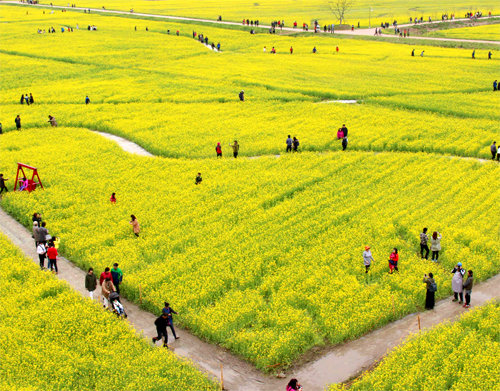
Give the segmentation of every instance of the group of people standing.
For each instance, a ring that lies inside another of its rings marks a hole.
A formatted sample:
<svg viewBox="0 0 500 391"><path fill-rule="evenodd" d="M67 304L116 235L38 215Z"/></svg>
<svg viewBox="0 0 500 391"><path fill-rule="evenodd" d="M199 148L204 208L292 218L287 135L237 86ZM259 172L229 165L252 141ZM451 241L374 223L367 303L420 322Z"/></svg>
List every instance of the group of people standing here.
<svg viewBox="0 0 500 391"><path fill-rule="evenodd" d="M60 241L57 237L50 235L46 226L46 222L42 220L40 213L34 213L32 217L33 224L32 231L33 235L32 236L35 241L36 249L39 260L39 265L42 270L46 269L57 274L58 274L57 258ZM47 268L45 268L45 259L48 259Z"/></svg>
<svg viewBox="0 0 500 391"><path fill-rule="evenodd" d="M25 104L25 103L29 106L30 104L34 104L34 98L31 92L28 96L27 92L26 94L22 94L20 100L20 104Z"/></svg>
<svg viewBox="0 0 500 391"><path fill-rule="evenodd" d="M454 295L453 303L459 300L459 304L464 303L464 292L465 294L465 301L464 308L469 308L473 283L473 270L468 270L466 279L464 280L466 272L462 267L462 263L459 262L451 272L453 274L452 283L452 288ZM420 254L422 259L428 259L429 252L429 248L428 244L430 240L431 244L430 251L432 251L432 261L437 263L441 246L441 242L442 236L439 232L435 231L430 239L427 234L428 229L424 227L420 237ZM426 296L425 308L429 310L433 309L435 304L435 293L437 290L437 285L434 279L433 273L429 273L424 275L423 281L426 285L427 289ZM398 266L399 256L397 248L394 248L389 257L389 274L393 274L394 271L399 272ZM365 268L365 273L368 273L371 265L374 260L369 246L365 246L363 254L363 260Z"/></svg>
<svg viewBox="0 0 500 391"><path fill-rule="evenodd" d="M240 146L237 141L235 139L233 144L229 144L233 151L233 157L236 158L237 158L239 151ZM217 158L222 157L222 147L220 142L218 142L215 149Z"/></svg>

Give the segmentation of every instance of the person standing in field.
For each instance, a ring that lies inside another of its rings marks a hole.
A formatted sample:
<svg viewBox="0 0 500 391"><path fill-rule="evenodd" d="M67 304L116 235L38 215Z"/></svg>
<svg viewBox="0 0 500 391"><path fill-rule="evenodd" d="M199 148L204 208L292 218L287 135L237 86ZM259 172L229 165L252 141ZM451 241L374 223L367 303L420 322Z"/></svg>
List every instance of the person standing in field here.
<svg viewBox="0 0 500 391"><path fill-rule="evenodd" d="M0 121L0 134L4 133L3 132L2 124Z"/></svg>
<svg viewBox="0 0 500 391"><path fill-rule="evenodd" d="M411 56L414 57L415 53L415 49L413 49L411 53Z"/></svg>
<svg viewBox="0 0 500 391"><path fill-rule="evenodd" d="M15 122L17 130L20 130L21 128L21 120L20 115L17 115L16 119L15 117Z"/></svg>
<svg viewBox="0 0 500 391"><path fill-rule="evenodd" d="M435 293L437 290L437 285L434 279L433 278L433 273L429 273L429 275L425 274L423 280L424 284L425 282L427 286L426 292L426 296L425 309L430 310L434 309L435 301Z"/></svg>
<svg viewBox="0 0 500 391"><path fill-rule="evenodd" d="M290 54L293 54L293 48L291 45L290 50Z"/></svg>
<svg viewBox="0 0 500 391"><path fill-rule="evenodd" d="M45 264L46 252L46 248L44 242L38 242L37 247L37 252L39 259L39 263L40 267L42 270L46 267L43 265Z"/></svg>
<svg viewBox="0 0 500 391"><path fill-rule="evenodd" d="M243 90L239 93L239 97L240 101L244 101L244 92Z"/></svg>
<svg viewBox="0 0 500 391"><path fill-rule="evenodd" d="M3 174L0 174L0 194L5 190L7 193L8 191L8 190L4 182L8 180L8 178L4 178Z"/></svg>
<svg viewBox="0 0 500 391"><path fill-rule="evenodd" d="M488 58L490 61L492 57L492 53L490 50L488 53Z"/></svg>
<svg viewBox="0 0 500 391"><path fill-rule="evenodd" d="M469 269L467 278L464 284L463 283L463 288L465 292L465 303L463 307L465 308L469 308L470 306L471 295L473 284L473 271Z"/></svg>
<svg viewBox="0 0 500 391"><path fill-rule="evenodd" d="M168 348L168 339L167 328L166 330L168 323L168 316L166 313L162 313L162 315L155 320L155 324L157 332L157 337L153 337L152 340L153 344L154 344L158 341L163 339L164 343L163 342L163 347Z"/></svg>
<svg viewBox="0 0 500 391"><path fill-rule="evenodd" d="M498 82L496 79L493 83L493 91L497 91L498 89Z"/></svg>
<svg viewBox="0 0 500 391"><path fill-rule="evenodd" d="M342 149L344 152L347 148L348 143L348 139L345 135L342 140Z"/></svg>
<svg viewBox="0 0 500 391"><path fill-rule="evenodd" d="M216 150L217 158L222 157L222 151L220 142L218 143L217 144L217 145L215 149Z"/></svg>
<svg viewBox="0 0 500 391"><path fill-rule="evenodd" d="M234 158L237 158L239 151L239 147L240 147L236 139L232 145L229 146L231 146L233 150L233 154Z"/></svg>
<svg viewBox="0 0 500 391"><path fill-rule="evenodd" d="M371 264L374 260L369 246L365 246L365 250L363 253L363 257L365 269L365 273L368 273Z"/></svg>
<svg viewBox="0 0 500 391"><path fill-rule="evenodd" d="M110 202L113 204L116 204L116 194L113 192L110 198Z"/></svg>
<svg viewBox="0 0 500 391"><path fill-rule="evenodd" d="M298 139L295 137L293 137L292 150L294 152L298 152L298 148L300 144Z"/></svg>
<svg viewBox="0 0 500 391"><path fill-rule="evenodd" d="M48 118L49 118L48 122L50 123L52 127L57 127L57 122L55 118L53 116L49 115Z"/></svg>
<svg viewBox="0 0 500 391"><path fill-rule="evenodd" d="M57 259L58 254L57 250L52 242L49 242L48 248L47 251L48 265L48 269L51 271L55 271L55 274L58 274Z"/></svg>
<svg viewBox="0 0 500 391"><path fill-rule="evenodd" d="M343 131L343 136L346 137L348 136L348 130L345 124L343 124L341 128L342 133Z"/></svg>
<svg viewBox="0 0 500 391"><path fill-rule="evenodd" d="M429 251L428 242L429 238L427 234L427 228L423 228L423 232L421 233L420 234L420 249L421 259L428 259ZM424 250L426 251L425 256L424 255Z"/></svg>
<svg viewBox="0 0 500 391"><path fill-rule="evenodd" d="M432 258L433 263L438 261L439 254L440 249L441 251L441 241L442 237L440 233L436 231L432 234L431 244Z"/></svg>
<svg viewBox="0 0 500 391"><path fill-rule="evenodd" d="M389 274L393 274L394 269L395 270L399 273L398 266L399 257L397 248L393 248L393 250L390 255L389 262L389 270L390 268Z"/></svg>
<svg viewBox="0 0 500 391"><path fill-rule="evenodd" d="M88 94L85 99L85 103L87 106L90 102L90 97L89 99Z"/></svg>
<svg viewBox="0 0 500 391"><path fill-rule="evenodd" d="M30 105L30 100L28 95L26 92L25 97L25 101L28 106Z"/></svg>
<svg viewBox="0 0 500 391"><path fill-rule="evenodd" d="M89 268L85 278L85 287L89 293L89 296L92 301L93 299L93 295L95 290L97 286L97 279L94 273L93 268Z"/></svg>
<svg viewBox="0 0 500 391"><path fill-rule="evenodd" d="M293 141L290 135L288 135L288 137L286 141L286 152L291 152L292 150Z"/></svg>
<svg viewBox="0 0 500 391"><path fill-rule="evenodd" d="M454 296L453 302L457 302L459 297L460 299L459 304L463 304L463 278L465 274L465 269L462 268L462 263L460 262L452 269L451 273L453 274L452 281L452 289Z"/></svg>
<svg viewBox="0 0 500 391"><path fill-rule="evenodd" d="M340 47L336 46L336 51L337 55L339 52L339 48Z"/></svg>
<svg viewBox="0 0 500 391"><path fill-rule="evenodd" d="M111 271L112 280L116 291L119 295L120 291L119 287L123 279L123 274L122 270L118 267L118 263L114 263L112 268Z"/></svg>
<svg viewBox="0 0 500 391"><path fill-rule="evenodd" d="M140 226L138 221L135 215L131 215L131 221L128 223L132 225L134 234L137 237L139 237L140 230Z"/></svg>
<svg viewBox="0 0 500 391"><path fill-rule="evenodd" d="M29 100L30 104L34 104L34 99L32 93L30 93L29 96Z"/></svg>
<svg viewBox="0 0 500 391"><path fill-rule="evenodd" d="M472 55L472 59L475 59L475 49L473 49Z"/></svg>
<svg viewBox="0 0 500 391"><path fill-rule="evenodd" d="M167 315L168 323L167 321L167 326L170 327L171 330L175 339L179 339L180 338L176 336L175 330L173 324L173 318L172 314L177 314L175 315L179 314L171 308L168 302L165 302L164 304L164 308L162 309L162 313Z"/></svg>
<svg viewBox="0 0 500 391"><path fill-rule="evenodd" d="M25 100L24 98L24 94L21 95L20 104L24 104Z"/></svg>
<svg viewBox="0 0 500 391"><path fill-rule="evenodd" d="M202 178L201 173L198 173L195 179L195 184L197 185L201 183L202 182Z"/></svg>
<svg viewBox="0 0 500 391"><path fill-rule="evenodd" d="M492 156L492 160L496 160L495 159L497 152L497 148L495 140L490 147L490 149Z"/></svg>

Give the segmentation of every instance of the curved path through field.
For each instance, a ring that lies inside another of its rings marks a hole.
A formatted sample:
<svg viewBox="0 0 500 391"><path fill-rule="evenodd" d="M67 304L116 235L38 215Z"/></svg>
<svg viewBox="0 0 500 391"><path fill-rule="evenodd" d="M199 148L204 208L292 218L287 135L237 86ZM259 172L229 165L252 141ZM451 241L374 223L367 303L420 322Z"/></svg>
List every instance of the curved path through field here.
<svg viewBox="0 0 500 391"><path fill-rule="evenodd" d="M279 378L263 374L248 363L219 346L207 343L186 331L178 328L179 341L171 340L171 350L177 355L191 360L202 370L214 378L219 380L221 365L224 369L224 385L227 390L251 390L272 391L284 389L288 378L297 377L305 389L313 391L323 390L328 384L348 381L374 365L391 349L403 341L408 335L419 331L419 319L421 328L430 328L443 321L454 321L465 311L461 305L451 302L449 298L436 303L435 310L412 314L365 335L356 340L332 347L322 348L314 348L305 354L294 367L286 371L285 378ZM0 230L29 257L37 264L38 259L30 232L0 208ZM155 315L143 310L138 306L124 299L124 305L129 315L128 320L136 331L148 338L156 335L154 324ZM86 297L87 295L84 285L85 272L66 259L61 257L59 263L59 278L68 282L72 287ZM500 297L500 274L474 287L472 298L472 307L481 305L489 300ZM124 138L104 132L92 131L117 143L124 151L142 156L155 157L138 145ZM486 162L486 159L463 158Z"/></svg>
<svg viewBox="0 0 500 391"><path fill-rule="evenodd" d="M143 13L118 10L113 10L89 8L78 7L56 6L51 6L48 4L36 4L20 3L19 1L5 0L0 0L0 4L11 4L45 8L48 7L55 9L64 9L76 11L89 10L93 13L109 14L113 14L162 19L167 19L177 21L189 21L205 23L211 23L217 25L225 25L242 26L242 23L227 21L219 21L211 19L207 19L186 17L167 15ZM487 44L500 45L500 41L477 40L448 38L426 37L413 36L410 39L433 41L446 41L468 43L482 43ZM375 27L366 29L340 30L335 31L335 34L349 35L354 36L374 36L375 31ZM300 33L310 33L314 34L314 28L306 32L298 28L284 27L281 31ZM263 29L268 30L272 27L268 25L260 25L258 26L247 26L256 29ZM418 26L428 24L441 23L441 21L435 21L433 22L427 22L418 24ZM395 37L391 35L382 35L377 37L391 39ZM404 24L397 27L414 27L414 24ZM458 21L465 21L469 19L456 19L452 21L445 21L442 23ZM498 16L484 17L481 20L497 18ZM330 34L320 30L319 33L324 34Z"/></svg>

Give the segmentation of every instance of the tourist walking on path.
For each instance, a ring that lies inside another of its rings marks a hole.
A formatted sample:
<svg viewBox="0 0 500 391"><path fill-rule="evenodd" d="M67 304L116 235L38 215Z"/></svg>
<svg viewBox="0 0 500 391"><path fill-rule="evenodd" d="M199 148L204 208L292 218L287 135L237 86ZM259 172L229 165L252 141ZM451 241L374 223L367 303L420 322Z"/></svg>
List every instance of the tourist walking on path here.
<svg viewBox="0 0 500 391"><path fill-rule="evenodd" d="M122 270L118 267L118 263L114 263L113 267L111 270L111 274L113 283L115 287L115 289L118 294L120 293L120 289L119 287L123 279L123 274Z"/></svg>
<svg viewBox="0 0 500 391"><path fill-rule="evenodd" d="M4 182L8 180L8 178L4 178L3 174L0 174L0 194L5 190L7 193L8 191L8 190Z"/></svg>
<svg viewBox="0 0 500 391"><path fill-rule="evenodd" d="M175 339L179 339L180 338L176 336L175 330L173 324L173 318L172 314L177 314L175 315L179 314L170 307L168 302L165 302L164 304L165 306L162 311L162 314L167 315L167 319L168 321L167 326L170 327L170 328Z"/></svg>
<svg viewBox="0 0 500 391"><path fill-rule="evenodd" d="M38 242L37 248L37 252L39 259L39 264L41 269L44 269L45 267L46 249L45 244L42 242Z"/></svg>
<svg viewBox="0 0 500 391"><path fill-rule="evenodd" d="M365 273L368 273L371 264L374 260L369 246L365 246L365 250L363 253L363 257L365 268Z"/></svg>
<svg viewBox="0 0 500 391"><path fill-rule="evenodd" d="M454 295L454 299L451 301L455 302L459 300L457 299L460 298L459 304L463 304L463 278L465 274L465 269L462 268L462 264L460 261L453 269L451 272L453 274L452 281L452 290Z"/></svg>
<svg viewBox="0 0 500 391"><path fill-rule="evenodd" d="M287 391L295 391L302 390L302 386L299 384L297 379L293 378L294 379L291 379L287 385L286 390Z"/></svg>
<svg viewBox="0 0 500 391"><path fill-rule="evenodd" d="M89 297L93 300L93 296L95 289L96 291L97 283L97 279L94 273L93 268L89 268L87 274L85 278L85 287L89 293Z"/></svg>
<svg viewBox="0 0 500 391"><path fill-rule="evenodd" d="M429 275L425 274L424 277L423 282L427 284L426 296L425 309L430 310L434 309L435 301L435 293L437 290L437 284L436 284L434 279L433 278L433 273L429 273Z"/></svg>
<svg viewBox="0 0 500 391"><path fill-rule="evenodd" d="M465 308L469 308L470 307L471 293L473 285L473 271L469 269L467 278L464 284L463 283L463 288L465 292L465 303L463 307Z"/></svg>
<svg viewBox="0 0 500 391"><path fill-rule="evenodd" d="M109 266L108 268L107 266L104 271L105 272L102 272L100 276L99 283L101 287L101 294L102 292L104 283L108 277L111 281L112 277ZM105 307L107 307L107 301L103 294L103 302Z"/></svg>
<svg viewBox="0 0 500 391"><path fill-rule="evenodd" d="M495 140L490 147L491 152L492 156L492 160L495 160L495 158L497 154L497 149L498 149L496 145L496 144Z"/></svg>
<svg viewBox="0 0 500 391"><path fill-rule="evenodd" d="M423 232L421 233L420 234L420 250L421 258L424 259L428 259L429 251L428 242L429 238L427 234L427 228L423 228ZM424 254L424 249L425 251L425 257Z"/></svg>
<svg viewBox="0 0 500 391"><path fill-rule="evenodd" d="M217 145L215 149L216 150L217 158L222 157L222 151L220 143L221 142L217 143Z"/></svg>
<svg viewBox="0 0 500 391"><path fill-rule="evenodd" d="M138 221L135 215L131 215L131 220L129 223L132 225L134 234L137 237L139 237L140 230L140 226Z"/></svg>
<svg viewBox="0 0 500 391"><path fill-rule="evenodd" d="M440 249L441 251L441 241L442 237L440 233L436 231L432 234L431 244L432 258L433 263L438 261L439 254Z"/></svg>
<svg viewBox="0 0 500 391"><path fill-rule="evenodd" d="M233 150L233 154L234 158L237 158L239 150L239 146L240 147L237 141L235 140L233 144L231 145L229 146L231 146Z"/></svg>
<svg viewBox="0 0 500 391"><path fill-rule="evenodd" d="M389 270L390 268L389 274L392 274L395 269L399 273L398 266L399 257L397 248L393 248L393 250L390 255L389 262Z"/></svg>
<svg viewBox="0 0 500 391"><path fill-rule="evenodd" d="M53 242L49 242L48 248L47 251L48 265L48 269L51 271L55 271L55 274L58 274L57 260L58 252L56 248L55 247Z"/></svg>
<svg viewBox="0 0 500 391"><path fill-rule="evenodd" d="M115 292L115 288L112 282L111 278L107 277L104 281L102 285L102 287L101 294L102 292L103 302L104 308L108 308L109 304L109 296L111 292Z"/></svg>
<svg viewBox="0 0 500 391"><path fill-rule="evenodd" d="M17 115L17 117L15 119L16 129L19 130L21 129L21 119L19 115Z"/></svg>
<svg viewBox="0 0 500 391"><path fill-rule="evenodd" d="M167 328L168 322L168 316L166 313L162 313L162 315L155 320L155 324L157 332L157 337L152 337L152 341L154 345L155 343L163 338L164 342L162 346L168 348L168 336L166 326Z"/></svg>
<svg viewBox="0 0 500 391"><path fill-rule="evenodd" d="M291 152L292 150L293 141L290 135L288 135L288 137L286 141L286 152Z"/></svg>

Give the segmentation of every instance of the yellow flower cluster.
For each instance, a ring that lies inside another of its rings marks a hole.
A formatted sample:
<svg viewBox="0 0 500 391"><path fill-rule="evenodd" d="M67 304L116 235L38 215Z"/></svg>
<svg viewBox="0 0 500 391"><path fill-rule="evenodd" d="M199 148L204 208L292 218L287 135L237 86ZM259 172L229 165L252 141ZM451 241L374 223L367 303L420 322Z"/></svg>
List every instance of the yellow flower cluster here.
<svg viewBox="0 0 500 391"><path fill-rule="evenodd" d="M61 251L82 268L93 266L99 271L117 261L125 274L122 292L128 297L137 301L141 289L145 308L157 312L166 299L182 311L181 322L202 337L221 344L246 357L261 368L276 364L287 364L309 348L322 342L337 343L362 334L423 306L425 290L421 280L424 273L433 272L439 284L438 298L450 294L451 268L459 260L481 280L498 271L496 219L487 217L498 214L499 194L486 190L500 169L496 164L422 154L346 152L292 154L283 157L203 159L193 160L136 157L126 154L116 145L88 131L76 128L42 128L2 135L0 171L11 176L17 160L39 167L46 189L28 194L11 192L2 199L2 206L28 226L32 212L39 211L48 223L48 231L62 238ZM443 234L443 250L438 264L420 260L418 235L424 225ZM400 249L400 275L388 275L387 259L393 247ZM375 261L369 274L365 275L361 254L365 245L371 245ZM135 239L128 223L130 214L136 215L142 227L141 236ZM118 203L113 206L108 202L111 192L117 192ZM194 180L197 172L202 172L203 182L196 187Z"/></svg>
<svg viewBox="0 0 500 391"><path fill-rule="evenodd" d="M175 390L184 391L189 389L204 390L215 390L220 388L188 363L181 361L168 351L151 347L148 342L135 334L134 330L111 314L103 312L100 306L82 298L64 283L42 271L32 262L24 258L9 240L0 234L0 294L2 301L0 308L0 354L1 358L0 373L0 390L66 390L70 389L87 390Z"/></svg>
<svg viewBox="0 0 500 391"><path fill-rule="evenodd" d="M402 344L386 356L375 370L368 372L350 386L349 390L356 391L367 390L400 390L404 391L419 390L498 390L500 386L498 371L500 364L500 304L497 300L463 315L460 320L452 324L446 323L421 334L412 335ZM328 390L333 391L347 390L344 385L332 385Z"/></svg>

